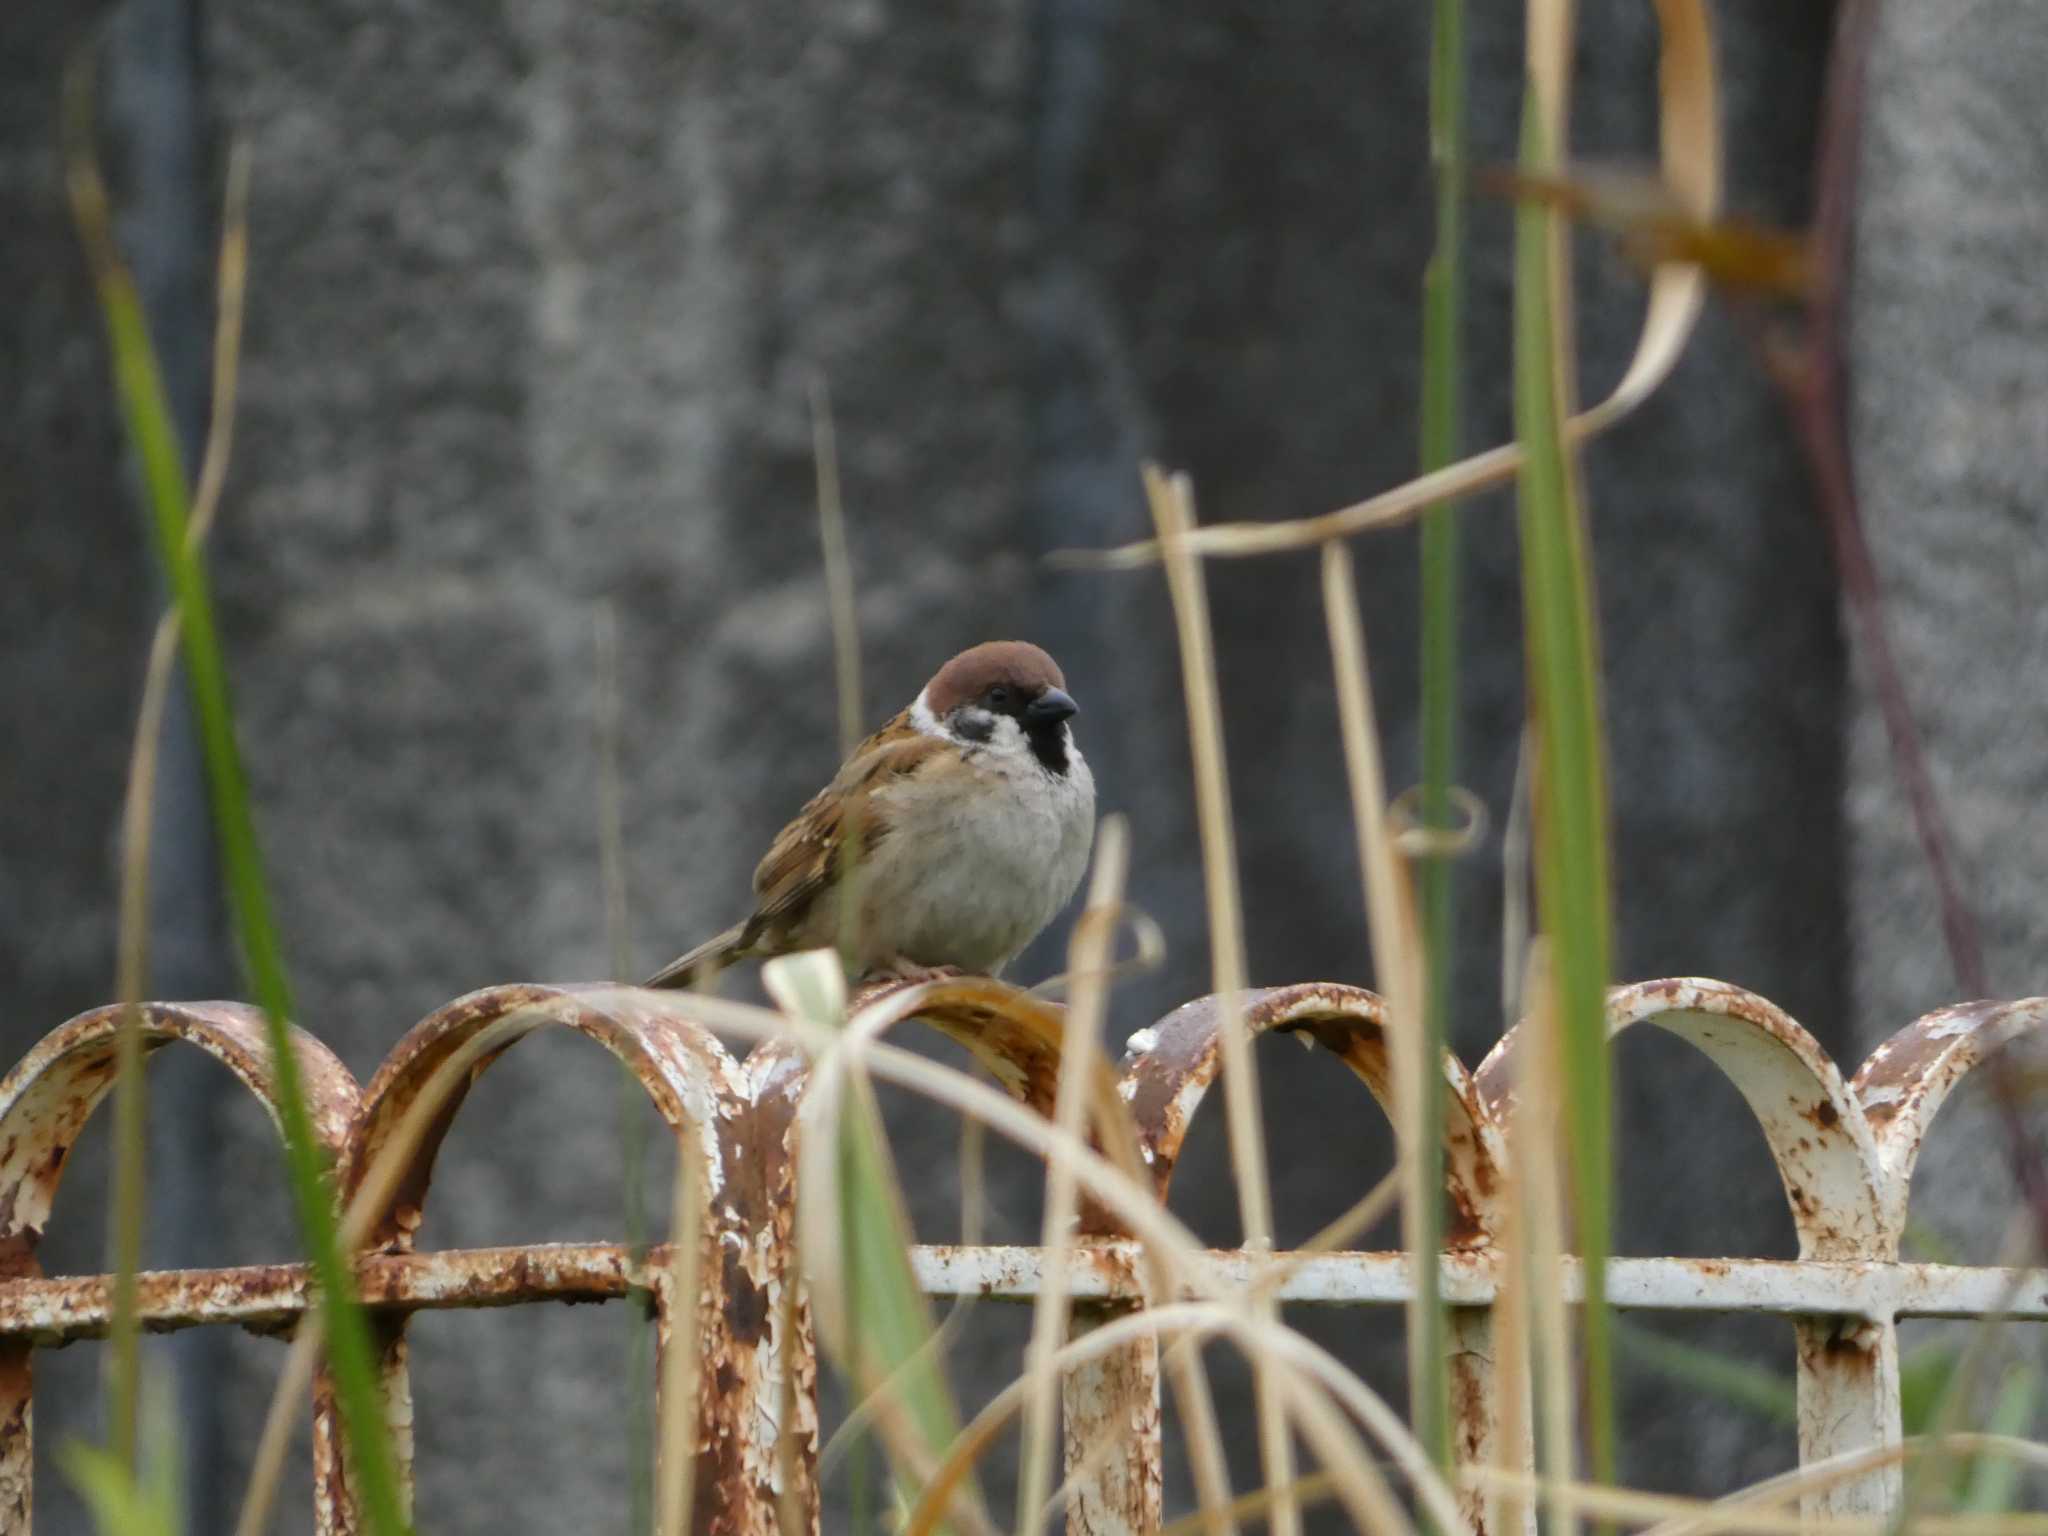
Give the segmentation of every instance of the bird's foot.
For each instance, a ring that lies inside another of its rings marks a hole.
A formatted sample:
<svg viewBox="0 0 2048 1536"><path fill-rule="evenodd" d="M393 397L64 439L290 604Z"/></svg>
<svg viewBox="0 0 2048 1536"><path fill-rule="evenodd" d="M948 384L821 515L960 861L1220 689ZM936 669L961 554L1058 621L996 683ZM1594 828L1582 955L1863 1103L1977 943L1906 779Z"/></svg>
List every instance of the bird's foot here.
<svg viewBox="0 0 2048 1536"><path fill-rule="evenodd" d="M894 980L917 982L926 982L957 978L967 974L961 967L951 965L925 966L899 954L876 972L879 977Z"/></svg>

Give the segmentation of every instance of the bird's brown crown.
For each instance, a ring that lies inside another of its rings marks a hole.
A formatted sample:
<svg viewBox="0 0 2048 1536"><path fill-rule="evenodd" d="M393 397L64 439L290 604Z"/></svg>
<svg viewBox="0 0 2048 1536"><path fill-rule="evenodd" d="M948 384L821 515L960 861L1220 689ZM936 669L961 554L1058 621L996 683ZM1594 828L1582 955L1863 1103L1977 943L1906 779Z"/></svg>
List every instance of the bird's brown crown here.
<svg viewBox="0 0 2048 1536"><path fill-rule="evenodd" d="M933 714L942 718L963 703L982 697L991 688L1000 684L1015 689L1024 700L1035 698L1049 688L1064 688L1064 677L1059 667L1047 653L1035 645L1018 641L993 641L977 645L955 656L932 678L925 691L926 702Z"/></svg>

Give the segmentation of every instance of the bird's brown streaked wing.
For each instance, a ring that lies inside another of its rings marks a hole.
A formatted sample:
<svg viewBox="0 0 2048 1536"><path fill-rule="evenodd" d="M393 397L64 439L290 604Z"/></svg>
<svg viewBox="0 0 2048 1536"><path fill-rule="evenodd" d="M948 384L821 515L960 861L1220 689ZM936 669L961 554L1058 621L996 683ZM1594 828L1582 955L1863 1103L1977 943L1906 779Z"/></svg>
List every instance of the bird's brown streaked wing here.
<svg viewBox="0 0 2048 1536"><path fill-rule="evenodd" d="M906 714L898 716L860 746L848 760L830 786L812 798L800 814L783 829L757 867L753 881L757 903L754 923L767 928L781 918L803 911L830 881L853 822L860 823L862 853L871 852L888 833L888 821L871 799L877 791L918 771L946 748L945 742L914 729Z"/></svg>

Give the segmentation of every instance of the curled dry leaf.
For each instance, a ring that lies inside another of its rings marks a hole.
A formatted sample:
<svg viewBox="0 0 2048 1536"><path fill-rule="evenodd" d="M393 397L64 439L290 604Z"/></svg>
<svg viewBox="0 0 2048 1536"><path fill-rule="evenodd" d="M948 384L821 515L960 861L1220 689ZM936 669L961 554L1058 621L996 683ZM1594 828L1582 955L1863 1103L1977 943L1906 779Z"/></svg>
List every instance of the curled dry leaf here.
<svg viewBox="0 0 2048 1536"><path fill-rule="evenodd" d="M1660 28L1660 170L1662 182L1694 220L1711 225L1718 217L1722 194L1722 146L1717 111L1717 72L1704 0L1657 0ZM1182 547L1195 556L1241 557L1301 549L1373 529L1406 524L1430 506L1462 499L1510 481L1523 466L1520 446L1507 443L1354 504L1317 516L1280 522L1218 524L1186 533ZM1641 405L1667 378L1688 341L1703 303L1706 275L1694 257L1672 257L1653 266L1648 303L1634 356L1621 381L1606 398L1564 423L1567 441L1579 443L1599 434ZM1161 562L1164 547L1156 538L1106 550L1064 551L1053 557L1058 565L1093 569L1136 569Z"/></svg>

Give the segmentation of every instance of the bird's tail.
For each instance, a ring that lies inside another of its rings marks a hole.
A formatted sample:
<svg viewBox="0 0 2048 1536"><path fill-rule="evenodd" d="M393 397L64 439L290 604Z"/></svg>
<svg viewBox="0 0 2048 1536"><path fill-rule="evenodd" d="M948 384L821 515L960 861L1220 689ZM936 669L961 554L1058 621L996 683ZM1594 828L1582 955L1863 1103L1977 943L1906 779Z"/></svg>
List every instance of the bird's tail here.
<svg viewBox="0 0 2048 1536"><path fill-rule="evenodd" d="M748 923L742 922L706 941L665 966L644 984L651 988L688 988L702 980L707 982L728 966L745 957L751 947L747 932Z"/></svg>

